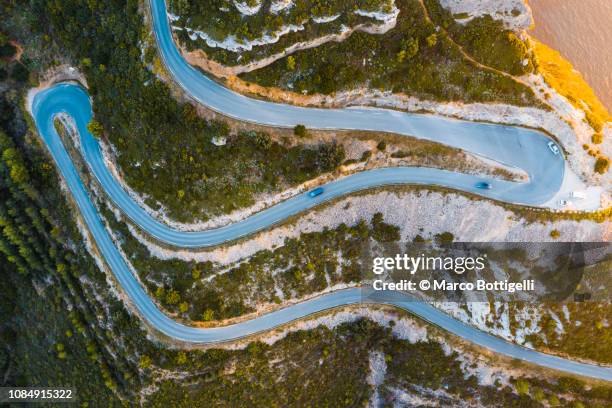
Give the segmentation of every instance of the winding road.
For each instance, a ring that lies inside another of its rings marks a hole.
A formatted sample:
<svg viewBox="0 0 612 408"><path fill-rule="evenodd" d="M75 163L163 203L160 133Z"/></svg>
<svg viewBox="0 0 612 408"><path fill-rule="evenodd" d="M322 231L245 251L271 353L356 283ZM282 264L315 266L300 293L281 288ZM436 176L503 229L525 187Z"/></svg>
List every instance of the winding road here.
<svg viewBox="0 0 612 408"><path fill-rule="evenodd" d="M550 199L559 189L564 177L564 160L562 155L553 155L548 148L549 138L537 131L516 127L460 121L431 115L416 115L380 109L356 108L327 110L296 107L250 99L227 90L188 65L181 57L173 42L163 0L150 0L156 38L165 63L177 82L197 100L213 109L238 119L276 126L293 126L300 123L309 127L378 130L413 136L448 144L525 170L529 175L529 183L516 183L427 168L389 168L366 171L326 184L324 194L314 198L301 194L237 223L213 230L190 232L177 231L153 218L133 201L105 166L98 142L85 128L93 115L90 100L84 88L71 84L58 84L36 94L30 107L37 127L71 193L100 253L133 304L151 326L165 335L184 342L201 343L216 343L234 340L273 328L317 312L344 305L366 302L390 304L406 310L466 340L495 352L557 370L612 381L612 368L582 363L545 354L510 343L454 319L429 304L415 301L410 296L396 292L389 293L371 292L356 288L337 291L232 325L207 329L185 326L166 316L154 303L132 273L128 264L114 244L53 124L56 114L65 113L74 119L81 141L82 153L92 172L108 195L122 211L145 231L163 242L182 247L200 247L219 244L267 227L289 216L306 210L326 200L358 190L388 184L435 184L470 192L513 203L540 205ZM474 185L484 180L494 187L490 190L479 190Z"/></svg>

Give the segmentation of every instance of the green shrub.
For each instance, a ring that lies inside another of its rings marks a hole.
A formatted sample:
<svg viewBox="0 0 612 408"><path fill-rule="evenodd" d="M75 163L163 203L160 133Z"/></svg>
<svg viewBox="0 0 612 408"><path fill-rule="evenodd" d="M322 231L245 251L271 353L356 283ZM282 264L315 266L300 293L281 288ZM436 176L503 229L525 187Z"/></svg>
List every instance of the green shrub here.
<svg viewBox="0 0 612 408"><path fill-rule="evenodd" d="M434 238L435 238L436 243L440 245L446 245L451 244L454 240L454 236L452 233L448 232L442 232L444 233L436 234Z"/></svg>
<svg viewBox="0 0 612 408"><path fill-rule="evenodd" d="M429 47L433 47L437 44L438 40L437 34L433 33L426 38L426 42Z"/></svg>
<svg viewBox="0 0 612 408"><path fill-rule="evenodd" d="M519 395L527 395L529 392L529 382L523 379L518 379L515 384L516 390Z"/></svg>
<svg viewBox="0 0 612 408"><path fill-rule="evenodd" d="M16 53L17 49L13 45L9 43L4 43L6 44L0 45L0 58L12 58Z"/></svg>
<svg viewBox="0 0 612 408"><path fill-rule="evenodd" d="M594 134L593 134L591 139L592 143L597 144L601 144L603 141L603 134L601 133L596 133Z"/></svg>
<svg viewBox="0 0 612 408"><path fill-rule="evenodd" d="M361 161L366 161L370 159L372 155L372 151L370 150L366 150L368 151L364 151L361 157Z"/></svg>
<svg viewBox="0 0 612 408"><path fill-rule="evenodd" d="M24 83L28 81L29 77L29 71L22 63L16 62L18 63L14 63L11 71L11 75L10 75L13 80Z"/></svg>
<svg viewBox="0 0 612 408"><path fill-rule="evenodd" d="M305 126L301 124L299 124L294 127L294 134L299 137L303 138L307 136L307 130Z"/></svg>
<svg viewBox="0 0 612 408"><path fill-rule="evenodd" d="M594 166L594 171L600 174L604 174L608 171L610 163L609 159L607 157L603 156L598 158L597 159Z"/></svg>
<svg viewBox="0 0 612 408"><path fill-rule="evenodd" d="M142 355L139 360L139 367L143 369L146 369L150 367L152 363L152 361L150 357L146 355Z"/></svg>
<svg viewBox="0 0 612 408"><path fill-rule="evenodd" d="M104 130L102 124L97 121L93 119L86 125L88 130L94 137L99 138L103 135Z"/></svg>
<svg viewBox="0 0 612 408"><path fill-rule="evenodd" d="M373 227L372 234L373 238L380 242L386 243L391 242L399 241L400 237L400 230L397 226L385 223L383 217L383 213L377 212L373 217L371 222Z"/></svg>

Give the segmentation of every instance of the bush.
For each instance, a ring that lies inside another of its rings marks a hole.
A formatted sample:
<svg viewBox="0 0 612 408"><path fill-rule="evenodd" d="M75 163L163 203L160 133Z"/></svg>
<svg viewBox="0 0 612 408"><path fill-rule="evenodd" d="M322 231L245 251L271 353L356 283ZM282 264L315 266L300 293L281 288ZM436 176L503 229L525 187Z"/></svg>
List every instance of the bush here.
<svg viewBox="0 0 612 408"><path fill-rule="evenodd" d="M437 44L438 40L437 35L434 33L432 34L426 38L426 42L429 47L433 47Z"/></svg>
<svg viewBox="0 0 612 408"><path fill-rule="evenodd" d="M288 56L287 61L287 69L292 71L293 70L295 69L295 63L296 65L295 58L292 56Z"/></svg>
<svg viewBox="0 0 612 408"><path fill-rule="evenodd" d="M601 144L603 141L603 134L601 133L594 133L592 137L592 143L597 144Z"/></svg>
<svg viewBox="0 0 612 408"><path fill-rule="evenodd" d="M267 133L263 132L259 132L251 131L252 132L248 132L248 135L254 138L256 144L264 150L269 150L272 146L272 142L271 138Z"/></svg>
<svg viewBox="0 0 612 408"><path fill-rule="evenodd" d="M370 150L366 150L368 151L364 151L361 157L361 161L366 161L370 159L372 155L372 151Z"/></svg>
<svg viewBox="0 0 612 408"><path fill-rule="evenodd" d="M403 150L399 150L391 154L391 157L394 158L404 158L410 156L410 153Z"/></svg>
<svg viewBox="0 0 612 408"><path fill-rule="evenodd" d="M205 322L214 320L214 311L210 309L206 309L203 313L202 316L202 320L205 321Z"/></svg>
<svg viewBox="0 0 612 408"><path fill-rule="evenodd" d="M305 126L301 124L299 124L294 127L294 134L299 137L303 137L302 138L307 136L307 130Z"/></svg>
<svg viewBox="0 0 612 408"><path fill-rule="evenodd" d="M0 45L0 58L12 58L16 53L16 49L12 44L6 43L7 44Z"/></svg>
<svg viewBox="0 0 612 408"><path fill-rule="evenodd" d="M529 392L529 384L526 380L522 379L518 379L515 384L516 390L519 395L527 395Z"/></svg>
<svg viewBox="0 0 612 408"><path fill-rule="evenodd" d="M558 239L559 238L561 234L559 230L555 229L553 229L550 233L550 237L554 239Z"/></svg>
<svg viewBox="0 0 612 408"><path fill-rule="evenodd" d="M319 167L322 172L326 172L331 171L341 164L345 157L345 152L343 147L334 143L329 144L325 144L321 145L318 149L319 160Z"/></svg>
<svg viewBox="0 0 612 408"><path fill-rule="evenodd" d="M532 393L533 397L536 401L541 402L545 400L546 396L544 392L541 388L537 387L539 388L534 388Z"/></svg>
<svg viewBox="0 0 612 408"><path fill-rule="evenodd" d="M97 121L92 119L87 125L87 128L90 133L95 137L99 139L103 134L103 126Z"/></svg>
<svg viewBox="0 0 612 408"><path fill-rule="evenodd" d="M377 149L380 151L384 151L386 148L386 142L383 140L377 144Z"/></svg>
<svg viewBox="0 0 612 408"><path fill-rule="evenodd" d="M11 71L11 78L19 82L27 82L29 78L29 71L24 65L20 63L15 63Z"/></svg>
<svg viewBox="0 0 612 408"><path fill-rule="evenodd" d="M596 161L595 165L594 166L594 171L600 174L604 174L608 171L610 162L608 158L606 157L599 157Z"/></svg>
<svg viewBox="0 0 612 408"><path fill-rule="evenodd" d="M574 392L580 392L584 390L585 384L581 380L569 377L561 377L558 382L558 386L559 390L563 393Z"/></svg>
<svg viewBox="0 0 612 408"><path fill-rule="evenodd" d="M143 369L149 368L151 366L152 362L151 358L149 356L145 355L142 355L139 361L139 367Z"/></svg>
<svg viewBox="0 0 612 408"><path fill-rule="evenodd" d="M398 63L402 63L406 59L410 59L414 57L418 53L419 49L419 44L417 40L412 37L406 40L402 40L400 44L400 51L396 57Z"/></svg>
<svg viewBox="0 0 612 408"><path fill-rule="evenodd" d="M379 212L373 215L372 222L372 235L374 239L382 243L399 241L400 237L400 231L399 227L389 224L385 223L383 219L383 214Z"/></svg>
<svg viewBox="0 0 612 408"><path fill-rule="evenodd" d="M448 232L442 232L444 233L436 234L435 237L435 241L440 245L446 245L451 244L454 240L454 236L452 233Z"/></svg>

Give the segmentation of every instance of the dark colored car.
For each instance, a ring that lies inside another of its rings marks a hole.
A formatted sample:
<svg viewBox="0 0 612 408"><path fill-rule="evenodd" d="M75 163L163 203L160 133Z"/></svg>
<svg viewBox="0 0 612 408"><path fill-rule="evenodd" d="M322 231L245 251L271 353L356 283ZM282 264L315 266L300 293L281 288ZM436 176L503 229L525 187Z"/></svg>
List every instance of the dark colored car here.
<svg viewBox="0 0 612 408"><path fill-rule="evenodd" d="M492 185L486 182L478 182L475 186L476 188L483 189L492 189Z"/></svg>
<svg viewBox="0 0 612 408"><path fill-rule="evenodd" d="M312 190L313 191L308 192L308 196L312 198L313 197L315 197L323 193L324 189L321 187L319 187Z"/></svg>

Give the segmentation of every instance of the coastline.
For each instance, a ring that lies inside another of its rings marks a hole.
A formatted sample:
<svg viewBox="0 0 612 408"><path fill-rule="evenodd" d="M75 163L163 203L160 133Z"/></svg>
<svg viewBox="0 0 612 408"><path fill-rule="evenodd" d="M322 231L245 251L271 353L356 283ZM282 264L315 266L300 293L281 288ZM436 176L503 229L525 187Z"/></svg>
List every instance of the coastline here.
<svg viewBox="0 0 612 408"><path fill-rule="evenodd" d="M563 2L547 0L529 0L528 4L531 9L535 23L530 30L530 34L552 48L559 51L584 77L608 111L612 111L612 52L609 47L609 40L612 36L612 27L607 20L612 13L612 3L607 0L564 0Z"/></svg>

